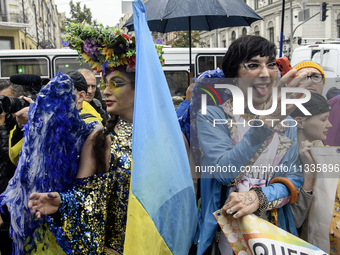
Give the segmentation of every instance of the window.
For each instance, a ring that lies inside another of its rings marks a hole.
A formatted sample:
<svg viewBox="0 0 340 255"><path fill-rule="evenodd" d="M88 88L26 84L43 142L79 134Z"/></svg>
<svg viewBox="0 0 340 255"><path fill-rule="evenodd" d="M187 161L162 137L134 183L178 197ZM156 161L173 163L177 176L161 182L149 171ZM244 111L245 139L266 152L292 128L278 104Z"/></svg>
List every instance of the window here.
<svg viewBox="0 0 340 255"><path fill-rule="evenodd" d="M337 72L336 69L336 63L339 63L339 59L338 54L336 49L332 49L328 50L324 49L322 59L322 61L316 63L321 63L322 65L322 67L326 75L326 77L335 77ZM314 61L314 58L311 60Z"/></svg>
<svg viewBox="0 0 340 255"><path fill-rule="evenodd" d="M221 46L222 48L226 48L226 40L222 40L222 45Z"/></svg>
<svg viewBox="0 0 340 255"><path fill-rule="evenodd" d="M272 4L273 2L273 0L268 0L268 5Z"/></svg>
<svg viewBox="0 0 340 255"><path fill-rule="evenodd" d="M68 57L58 56L54 58L52 62L53 64L53 70L56 75L59 72L64 72L70 69L76 70L80 68L83 68L91 70L91 68L89 64L85 62L81 63L77 56L72 57ZM100 82L100 78L97 78L97 82L99 83Z"/></svg>
<svg viewBox="0 0 340 255"><path fill-rule="evenodd" d="M340 38L340 14L338 14L337 21L337 37Z"/></svg>
<svg viewBox="0 0 340 255"><path fill-rule="evenodd" d="M232 31L231 36L231 42L234 42L236 39L236 32L234 31Z"/></svg>
<svg viewBox="0 0 340 255"><path fill-rule="evenodd" d="M273 43L274 43L274 27L273 22L269 22L268 25L268 29L269 41Z"/></svg>
<svg viewBox="0 0 340 255"><path fill-rule="evenodd" d="M273 43L274 43L274 29L275 28L271 27L269 29L269 41Z"/></svg>
<svg viewBox="0 0 340 255"><path fill-rule="evenodd" d="M199 73L203 72L207 70L211 70L215 69L214 64L214 56L199 56L198 59L198 73Z"/></svg>
<svg viewBox="0 0 340 255"><path fill-rule="evenodd" d="M48 70L48 61L46 58L38 57L31 58L28 57L24 58L0 59L1 73L1 77L9 77L14 74L29 73L37 74L41 76L48 77L49 77Z"/></svg>
<svg viewBox="0 0 340 255"><path fill-rule="evenodd" d="M186 90L189 85L189 73L186 71L168 70L164 71L169 87L172 96L185 96ZM64 72L70 69L76 70L80 68L86 68L92 70L88 63L85 62L81 63L77 56L71 57L73 56L57 56L52 59L53 67L53 71L56 75L59 71ZM101 76L97 74L96 78L97 84L100 84Z"/></svg>
<svg viewBox="0 0 340 255"><path fill-rule="evenodd" d="M247 29L244 27L242 30L242 36L246 36L247 34Z"/></svg>
<svg viewBox="0 0 340 255"><path fill-rule="evenodd" d="M254 31L254 35L259 36L260 36L259 26L255 26Z"/></svg>
<svg viewBox="0 0 340 255"><path fill-rule="evenodd" d="M259 0L254 0L254 8L255 10L259 8Z"/></svg>
<svg viewBox="0 0 340 255"><path fill-rule="evenodd" d="M6 5L4 1L0 1L0 21L8 22L7 21L6 6Z"/></svg>
<svg viewBox="0 0 340 255"><path fill-rule="evenodd" d="M186 94L186 91L189 85L189 73L184 71L164 71L165 76L170 90L171 96L183 96L183 98Z"/></svg>
<svg viewBox="0 0 340 255"><path fill-rule="evenodd" d="M197 56L197 62L198 68L197 72L199 73L203 72L207 70L212 70L218 67L220 67L221 68L224 55L225 54L213 55L209 55L203 54Z"/></svg>
<svg viewBox="0 0 340 255"><path fill-rule="evenodd" d="M12 37L4 37L0 36L0 49L3 50L10 49L14 49L14 38Z"/></svg>
<svg viewBox="0 0 340 255"><path fill-rule="evenodd" d="M222 68L222 64L224 56L224 55L220 56L217 56L216 59L216 67L219 67L221 69Z"/></svg>
<svg viewBox="0 0 340 255"><path fill-rule="evenodd" d="M226 48L226 37L224 34L222 37L221 46L222 48Z"/></svg>

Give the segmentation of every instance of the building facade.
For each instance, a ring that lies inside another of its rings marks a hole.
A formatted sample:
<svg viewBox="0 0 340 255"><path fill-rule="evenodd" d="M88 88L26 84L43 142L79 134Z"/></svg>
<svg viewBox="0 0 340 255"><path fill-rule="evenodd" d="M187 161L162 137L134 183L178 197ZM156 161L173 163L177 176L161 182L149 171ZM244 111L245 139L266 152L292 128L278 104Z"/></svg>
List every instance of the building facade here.
<svg viewBox="0 0 340 255"><path fill-rule="evenodd" d="M14 49L61 48L61 30L60 15L58 14L57 7L54 3L54 0L0 0L0 49Z"/></svg>
<svg viewBox="0 0 340 255"><path fill-rule="evenodd" d="M327 0L327 17L325 21L320 21L320 6L322 2L313 0L305 1L287 0L285 3L283 36L283 55L290 56L292 51L301 44L305 44L326 41L331 41L340 40L340 2L337 0ZM258 35L262 36L276 44L279 49L280 45L281 27L282 13L282 0L246 0L246 3L260 15L264 20L253 22L250 27L237 27L223 28L212 31L201 31L201 39L206 43L206 47L227 47L235 40L239 37L245 35Z"/></svg>
<svg viewBox="0 0 340 255"><path fill-rule="evenodd" d="M340 0L327 0L327 17L325 21L320 21L321 16L320 11L321 0L286 0L285 3L284 17L283 44L282 50L284 55L289 56L293 50L301 44L308 44L318 42L336 40L340 40ZM279 49L280 45L281 28L282 12L282 0L244 0L251 8L255 10L257 14L263 18L263 20L252 23L250 27L237 27L223 28L211 31L200 31L201 41L205 42L205 47L215 48L220 47L226 48L235 40L239 37L245 35L259 35L264 37L276 44ZM161 33L152 32L154 40L160 39L165 44L173 39L174 33L161 34ZM120 21L115 28L122 28L123 24L127 21L131 14L126 14Z"/></svg>

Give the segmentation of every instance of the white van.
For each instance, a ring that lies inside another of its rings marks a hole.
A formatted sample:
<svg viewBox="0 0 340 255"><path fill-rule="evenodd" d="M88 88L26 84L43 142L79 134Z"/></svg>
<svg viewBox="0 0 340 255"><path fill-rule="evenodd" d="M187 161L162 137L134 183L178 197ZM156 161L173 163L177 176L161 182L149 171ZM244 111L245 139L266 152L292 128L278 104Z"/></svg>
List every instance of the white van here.
<svg viewBox="0 0 340 255"><path fill-rule="evenodd" d="M291 65L294 66L300 62L306 60L310 60L315 62L322 66L326 77L326 81L325 86L323 91L323 95L326 96L327 91L332 87L336 87L340 89L340 43L338 42L333 44L327 43L329 44L315 44L306 46L302 46L294 50L292 56L291 61Z"/></svg>
<svg viewBox="0 0 340 255"><path fill-rule="evenodd" d="M85 68L90 69L90 66L86 63L81 64L78 58L78 54L75 50L67 49L41 49L37 50L0 50L0 80L9 78L12 74L27 73L34 73L39 75L43 78L52 78L60 71L62 72L71 69ZM185 96L186 90L190 83L189 66L189 48L163 48L165 63L163 69L168 82L169 88L172 96ZM227 49L223 48L192 48L192 55L193 77L198 76L201 72L214 69L220 67L225 53ZM100 75L97 76L99 84Z"/></svg>

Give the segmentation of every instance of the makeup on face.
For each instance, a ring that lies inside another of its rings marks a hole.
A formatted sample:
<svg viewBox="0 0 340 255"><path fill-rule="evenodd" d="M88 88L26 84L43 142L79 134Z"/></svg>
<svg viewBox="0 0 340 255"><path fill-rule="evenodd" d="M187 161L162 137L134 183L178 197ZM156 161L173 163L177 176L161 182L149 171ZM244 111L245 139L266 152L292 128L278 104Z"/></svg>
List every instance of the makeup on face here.
<svg viewBox="0 0 340 255"><path fill-rule="evenodd" d="M106 84L102 85L102 89L104 89L103 93L104 95L108 113L118 115L127 121L130 120L132 121L134 102L134 90L131 85L132 81L130 80L129 76L124 73L119 72L115 71L106 76Z"/></svg>
<svg viewBox="0 0 340 255"><path fill-rule="evenodd" d="M116 76L111 77L111 79L106 83L101 83L100 88L103 93L105 89L108 88L115 93L118 98L121 96L120 93L121 88L129 83L130 82L125 81L122 75L118 70L115 75Z"/></svg>
<svg viewBox="0 0 340 255"><path fill-rule="evenodd" d="M236 84L242 91L244 95L248 95L248 88L252 88L252 92L253 104L256 109L262 109L264 103L268 100L271 95L271 89L276 78L278 73L278 70L274 59L268 57L262 57L258 55L253 57L249 60L245 62L240 64Z"/></svg>

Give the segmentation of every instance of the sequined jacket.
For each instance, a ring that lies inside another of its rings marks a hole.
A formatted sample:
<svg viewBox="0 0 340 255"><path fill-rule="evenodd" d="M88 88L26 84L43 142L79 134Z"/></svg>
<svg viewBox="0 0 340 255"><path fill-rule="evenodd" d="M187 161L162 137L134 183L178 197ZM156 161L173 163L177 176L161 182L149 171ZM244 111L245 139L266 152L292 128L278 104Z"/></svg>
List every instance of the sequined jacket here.
<svg viewBox="0 0 340 255"><path fill-rule="evenodd" d="M48 219L48 223L52 232L60 245L66 254L103 254L105 249L113 249L122 254L123 252L127 214L127 204L128 200L131 171L131 140L122 140L119 134L112 134L110 170L103 174L97 174L87 178L79 179L76 182L68 191L60 193L62 202L57 214Z"/></svg>

